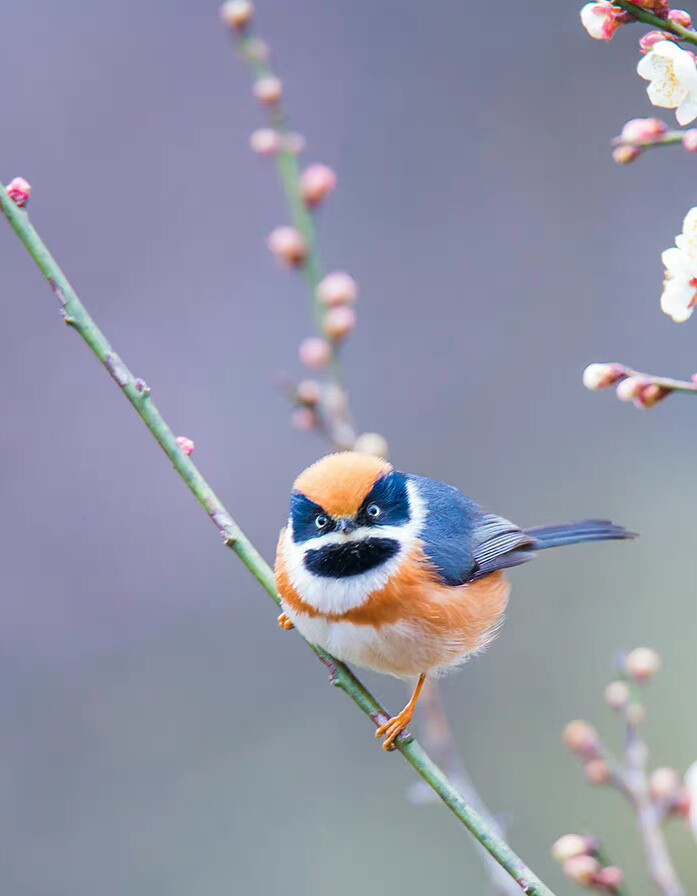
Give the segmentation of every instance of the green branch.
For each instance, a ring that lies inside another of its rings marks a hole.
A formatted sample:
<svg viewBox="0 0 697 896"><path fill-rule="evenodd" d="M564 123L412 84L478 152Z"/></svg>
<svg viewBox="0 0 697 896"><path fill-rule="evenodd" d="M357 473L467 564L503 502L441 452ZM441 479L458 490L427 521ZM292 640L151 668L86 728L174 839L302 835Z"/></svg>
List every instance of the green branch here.
<svg viewBox="0 0 697 896"><path fill-rule="evenodd" d="M647 24L651 25L656 29L671 33L676 36L681 40L697 45L697 32L672 21L660 17L641 8L628 0L612 0L614 5L623 9L628 12L636 19Z"/></svg>
<svg viewBox="0 0 697 896"><path fill-rule="evenodd" d="M121 360L82 304L73 288L31 223L25 211L19 209L0 185L0 205L8 221L58 298L65 321L81 335L128 399L189 488L206 511L228 545L276 603L281 604L275 588L273 572L235 521L192 461L178 446L174 435L152 400L148 386L140 379L136 378ZM406 733L397 740L397 748L409 763L476 838L529 896L554 896L549 889L461 796L416 740ZM389 719L383 708L346 666L316 646L309 645L329 670L331 683L345 692L377 727Z"/></svg>

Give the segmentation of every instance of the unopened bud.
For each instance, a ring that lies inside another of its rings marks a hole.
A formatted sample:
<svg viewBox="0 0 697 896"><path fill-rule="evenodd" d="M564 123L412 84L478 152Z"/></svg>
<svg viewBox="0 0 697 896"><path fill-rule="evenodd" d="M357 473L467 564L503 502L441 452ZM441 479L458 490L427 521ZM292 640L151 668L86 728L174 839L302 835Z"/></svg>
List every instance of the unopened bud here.
<svg viewBox="0 0 697 896"><path fill-rule="evenodd" d="M573 752L588 759L594 758L597 756L600 744L600 738L595 728L587 722L583 720L575 720L568 723L563 732L563 740L567 747Z"/></svg>
<svg viewBox="0 0 697 896"><path fill-rule="evenodd" d="M609 363L592 363L586 367L583 373L583 385L588 389L594 391L603 389L608 387L614 385L626 376L625 370L623 366L619 364Z"/></svg>
<svg viewBox="0 0 697 896"><path fill-rule="evenodd" d="M389 454L389 447L385 438L381 435L377 433L363 433L357 437L354 446L354 450L360 453L366 454L386 459Z"/></svg>
<svg viewBox="0 0 697 896"><path fill-rule="evenodd" d="M324 305L335 306L353 304L358 296L358 287L355 281L349 274L340 271L327 274L319 284L316 291L316 299Z"/></svg>
<svg viewBox="0 0 697 896"><path fill-rule="evenodd" d="M697 153L697 128L691 128L684 132L682 136L682 145L685 150L691 153Z"/></svg>
<svg viewBox="0 0 697 896"><path fill-rule="evenodd" d="M273 230L269 236L267 242L268 248L281 263L289 267L299 267L305 262L308 251L306 241L297 229L287 226L282 226Z"/></svg>
<svg viewBox="0 0 697 896"><path fill-rule="evenodd" d="M579 855L586 855L590 853L589 845L589 839L583 836L575 834L566 834L558 839L552 846L551 851L553 858L561 863L569 859Z"/></svg>
<svg viewBox="0 0 697 896"><path fill-rule="evenodd" d="M267 157L273 157L280 151L282 143L280 134L276 130L269 128L254 130L250 137L250 146L253 151L258 154Z"/></svg>
<svg viewBox="0 0 697 896"><path fill-rule="evenodd" d="M300 191L303 199L308 206L315 207L322 203L333 191L336 185L336 175L332 169L325 165L319 164L313 164L303 171L300 178Z"/></svg>
<svg viewBox="0 0 697 896"><path fill-rule="evenodd" d="M254 81L253 90L255 97L264 105L268 106L277 104L281 100L283 92L283 85L281 80L277 77L273 75L266 75Z"/></svg>
<svg viewBox="0 0 697 896"><path fill-rule="evenodd" d="M20 208L26 207L31 195L31 186L23 177L16 177L7 185L6 190L11 200Z"/></svg>
<svg viewBox="0 0 697 896"><path fill-rule="evenodd" d="M220 9L220 13L223 23L230 27L240 30L244 29L251 22L254 11L253 3L248 0L228 0L228 2L223 3Z"/></svg>
<svg viewBox="0 0 697 896"><path fill-rule="evenodd" d="M607 866L598 871L595 882L597 887L604 889L611 893L615 893L619 892L624 882L624 874L621 869L616 866Z"/></svg>
<svg viewBox="0 0 697 896"><path fill-rule="evenodd" d="M580 15L583 26L591 37L600 40L611 40L622 23L622 11L614 7L612 3L605 0L599 0L599 2L590 2L585 4L580 11Z"/></svg>
<svg viewBox="0 0 697 896"><path fill-rule="evenodd" d="M634 162L641 154L641 149L638 147L625 144L621 144L613 148L612 155L613 159L617 164L624 165Z"/></svg>
<svg viewBox="0 0 697 896"><path fill-rule="evenodd" d="M618 383L616 391L617 397L620 401L628 402L635 401L643 388L645 387L646 382L636 377L628 377Z"/></svg>
<svg viewBox="0 0 697 896"><path fill-rule="evenodd" d="M612 772L608 763L604 759L591 759L584 767L584 773L587 781L594 785L603 785L608 783L612 778Z"/></svg>
<svg viewBox="0 0 697 896"><path fill-rule="evenodd" d="M641 37L639 41L639 46L642 53L645 54L651 51L657 43L668 40L676 40L677 38L669 32L665 32L658 30L652 30Z"/></svg>
<svg viewBox="0 0 697 896"><path fill-rule="evenodd" d="M316 407L321 398L322 392L320 384L314 380L308 379L299 383L295 392L295 398L299 403L308 407Z"/></svg>
<svg viewBox="0 0 697 896"><path fill-rule="evenodd" d="M609 684L605 690L605 699L607 704L613 709L617 711L623 710L628 705L630 698L630 691L628 685L622 681L614 681Z"/></svg>
<svg viewBox="0 0 697 896"><path fill-rule="evenodd" d="M317 337L309 337L302 341L299 347L299 357L301 362L306 366L313 369L321 369L326 367L330 362L332 355L332 350L330 344L324 339Z"/></svg>
<svg viewBox="0 0 697 896"><path fill-rule="evenodd" d="M563 864L562 869L567 876L573 881L583 887L589 888L593 886L601 866L595 858L587 855L579 855L568 859Z"/></svg>
<svg viewBox="0 0 697 896"><path fill-rule="evenodd" d="M659 654L651 648L645 647L638 647L633 650L625 657L624 666L626 674L639 683L645 683L655 676L660 671L661 665L661 659Z"/></svg>
<svg viewBox="0 0 697 896"><path fill-rule="evenodd" d="M683 781L676 769L668 767L659 767L652 772L649 779L650 795L653 800L664 802L669 802L679 798L683 789Z"/></svg>
<svg viewBox="0 0 697 896"><path fill-rule="evenodd" d="M649 409L653 408L661 402L673 391L656 383L649 383L641 389L635 400L635 404L640 408Z"/></svg>
<svg viewBox="0 0 697 896"><path fill-rule="evenodd" d="M176 438L176 442L180 448L187 456L191 456L195 449L195 444L192 440L184 436L180 436Z"/></svg>
<svg viewBox="0 0 697 896"><path fill-rule="evenodd" d="M291 421L294 428L300 431L305 432L311 431L317 427L317 417L313 410L306 407L299 407L294 410L291 417Z"/></svg>
<svg viewBox="0 0 697 896"><path fill-rule="evenodd" d="M627 122L623 127L620 138L624 143L649 143L662 136L667 132L668 128L666 124L661 120L657 118L635 118Z"/></svg>
<svg viewBox="0 0 697 896"><path fill-rule="evenodd" d="M668 14L668 20L677 24L685 28L690 28L692 24L691 16L687 11L680 9L671 9Z"/></svg>
<svg viewBox="0 0 697 896"><path fill-rule="evenodd" d="M344 340L355 328L356 320L355 312L349 306L339 306L334 308L330 308L325 315L322 322L322 328L327 338L334 342L339 342Z"/></svg>

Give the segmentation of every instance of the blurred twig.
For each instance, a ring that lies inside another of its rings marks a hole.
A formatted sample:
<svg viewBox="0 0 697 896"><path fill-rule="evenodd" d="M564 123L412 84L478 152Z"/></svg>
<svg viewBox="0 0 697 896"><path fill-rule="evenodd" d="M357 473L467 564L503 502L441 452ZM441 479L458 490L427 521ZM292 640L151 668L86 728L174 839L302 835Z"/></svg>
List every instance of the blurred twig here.
<svg viewBox="0 0 697 896"><path fill-rule="evenodd" d="M165 452L176 470L213 521L223 538L276 603L281 604L275 589L273 572L237 524L194 464L178 445L172 432L152 400L149 387L126 367L80 301L75 291L22 209L17 207L4 188L0 187L0 205L11 226L58 298L64 320L77 331L108 371ZM461 795L415 739L405 734L396 741L397 749L482 845L515 880L523 892L532 896L554 896L549 889ZM387 721L388 716L382 707L346 666L315 646L309 645L330 672L330 681L345 692L377 727Z"/></svg>

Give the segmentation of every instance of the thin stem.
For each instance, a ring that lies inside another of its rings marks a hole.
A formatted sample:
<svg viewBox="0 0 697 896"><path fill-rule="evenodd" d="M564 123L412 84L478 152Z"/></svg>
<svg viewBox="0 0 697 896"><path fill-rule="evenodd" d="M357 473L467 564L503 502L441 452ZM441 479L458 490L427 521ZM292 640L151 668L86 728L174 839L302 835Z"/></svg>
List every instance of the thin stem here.
<svg viewBox="0 0 697 896"><path fill-rule="evenodd" d="M623 9L630 13L636 19L650 25L659 30L671 33L678 37L681 41L685 41L697 45L697 32L691 29L686 28L678 23L665 19L645 10L628 0L612 0L614 5Z"/></svg>
<svg viewBox="0 0 697 896"><path fill-rule="evenodd" d="M644 150L662 146L682 144L683 138L685 131L679 130L669 130L663 134L644 141L633 141L624 139L620 136L613 139L612 146L618 146L622 145L635 147Z"/></svg>
<svg viewBox="0 0 697 896"><path fill-rule="evenodd" d="M60 301L63 317L82 337L110 374L167 455L174 467L217 527L224 539L276 603L281 603L275 588L273 572L229 513L195 465L179 447L171 430L153 402L147 385L131 373L94 322L30 221L26 213L15 205L0 185L0 205L10 224ZM440 797L462 823L514 879L523 892L532 896L553 896L552 892L464 799L415 739L405 733L395 744L406 760ZM377 727L389 718L383 708L346 666L316 646L308 645L330 671L330 681L346 693Z"/></svg>
<svg viewBox="0 0 697 896"><path fill-rule="evenodd" d="M639 379L647 385L655 385L669 392L678 392L688 394L697 394L697 381L680 380L662 376L641 372L622 364L617 364L613 362L611 365L621 373L621 379L625 379L629 377Z"/></svg>

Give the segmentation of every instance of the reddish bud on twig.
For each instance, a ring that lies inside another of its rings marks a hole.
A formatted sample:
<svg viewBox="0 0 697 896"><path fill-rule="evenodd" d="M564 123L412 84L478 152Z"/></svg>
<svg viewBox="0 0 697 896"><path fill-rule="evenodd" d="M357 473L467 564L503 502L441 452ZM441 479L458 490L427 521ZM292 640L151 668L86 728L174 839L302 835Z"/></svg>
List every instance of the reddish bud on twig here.
<svg viewBox="0 0 697 896"><path fill-rule="evenodd" d="M322 324L322 329L329 340L335 343L342 341L355 329L356 317L353 309L347 306L339 306L334 308L329 309L325 315Z"/></svg>
<svg viewBox="0 0 697 896"><path fill-rule="evenodd" d="M640 50L645 54L652 50L656 43L667 40L679 40L676 36L671 33L658 30L653 30L640 37L639 44Z"/></svg>
<svg viewBox="0 0 697 896"><path fill-rule="evenodd" d="M609 783L612 778L612 772L608 763L603 759L591 759L584 767L584 773L587 781L594 785L603 785Z"/></svg>
<svg viewBox="0 0 697 896"><path fill-rule="evenodd" d="M641 154L641 149L638 147L625 144L622 144L615 147L612 151L612 158L617 164L624 165L634 162Z"/></svg>
<svg viewBox="0 0 697 896"><path fill-rule="evenodd" d="M638 397L641 391L648 383L636 377L628 377L620 382L617 386L616 393L619 400L626 402L635 401Z"/></svg>
<svg viewBox="0 0 697 896"><path fill-rule="evenodd" d="M358 299L358 287L355 281L349 274L342 272L333 272L324 277L317 287L316 294L317 301L329 306L336 306L352 304Z"/></svg>
<svg viewBox="0 0 697 896"><path fill-rule="evenodd" d="M273 230L269 236L267 242L268 248L281 263L292 268L299 267L306 261L308 251L306 242L299 231L292 227L282 226Z"/></svg>
<svg viewBox="0 0 697 896"><path fill-rule="evenodd" d="M299 403L308 407L316 407L321 400L322 390L320 384L314 380L307 379L299 383L296 389L295 398Z"/></svg>
<svg viewBox="0 0 697 896"><path fill-rule="evenodd" d="M683 781L676 769L668 767L660 767L653 770L649 779L650 795L653 800L663 802L672 802L679 801L683 792Z"/></svg>
<svg viewBox="0 0 697 896"><path fill-rule="evenodd" d="M573 752L584 758L589 759L597 758L600 745L600 738L595 728L587 722L583 720L575 720L568 723L563 732L563 740L567 747Z"/></svg>
<svg viewBox="0 0 697 896"><path fill-rule="evenodd" d="M228 2L223 3L220 9L220 13L223 23L232 28L239 30L243 30L251 22L254 11L253 3L248 0L228 0Z"/></svg>
<svg viewBox="0 0 697 896"><path fill-rule="evenodd" d="M601 866L595 858L587 855L579 855L568 859L562 864L562 869L567 876L573 881L581 886L589 888L593 886Z"/></svg>
<svg viewBox="0 0 697 896"><path fill-rule="evenodd" d="M360 453L367 454L386 459L389 453L389 447L385 438L381 435L377 433L363 433L357 437L354 446L354 450Z"/></svg>
<svg viewBox="0 0 697 896"><path fill-rule="evenodd" d="M627 121L622 129L620 136L620 140L626 143L645 142L650 142L664 135L668 129L667 125L661 120L657 118L637 118Z"/></svg>
<svg viewBox="0 0 697 896"><path fill-rule="evenodd" d="M592 363L586 367L583 373L583 383L586 388L593 391L600 390L608 387L614 385L626 376L625 370L622 365L611 363Z"/></svg>
<svg viewBox="0 0 697 896"><path fill-rule="evenodd" d="M299 357L301 362L306 366L313 369L321 369L326 367L330 362L332 355L332 350L330 344L324 339L317 337L308 337L299 345Z"/></svg>
<svg viewBox="0 0 697 896"><path fill-rule="evenodd" d="M682 145L685 150L691 153L697 153L697 128L691 128L684 132L682 138Z"/></svg>
<svg viewBox="0 0 697 896"><path fill-rule="evenodd" d="M621 869L615 866L608 866L602 869L597 873L595 883L597 887L604 889L611 893L617 893L621 888L624 882L624 874Z"/></svg>
<svg viewBox="0 0 697 896"><path fill-rule="evenodd" d="M661 659L659 654L651 648L645 647L639 647L631 651L625 658L624 663L624 667L626 674L639 683L646 683L660 671L661 665Z"/></svg>
<svg viewBox="0 0 697 896"><path fill-rule="evenodd" d="M691 16L687 11L680 9L671 9L668 14L668 20L689 29L692 24Z"/></svg>
<svg viewBox="0 0 697 896"><path fill-rule="evenodd" d="M276 130L269 128L262 128L254 131L250 136L250 146L253 151L258 154L267 157L273 157L280 151L282 143L281 136Z"/></svg>
<svg viewBox="0 0 697 896"><path fill-rule="evenodd" d="M315 207L322 203L333 191L336 185L336 175L332 169L322 164L313 164L303 171L300 178L300 191L303 199L309 207Z"/></svg>
<svg viewBox="0 0 697 896"><path fill-rule="evenodd" d="M607 704L613 709L617 711L625 709L629 702L630 698L630 691L628 685L622 681L614 681L608 685L605 691L605 699Z"/></svg>
<svg viewBox="0 0 697 896"><path fill-rule="evenodd" d="M191 456L195 449L195 444L192 440L184 436L180 436L175 438L178 445L181 449L187 456Z"/></svg>
<svg viewBox="0 0 697 896"><path fill-rule="evenodd" d="M283 92L283 85L281 80L277 77L273 75L266 75L254 81L253 91L256 98L264 105L275 105L281 100Z"/></svg>
<svg viewBox="0 0 697 896"><path fill-rule="evenodd" d="M22 177L16 177L7 185L6 190L11 200L20 208L25 208L30 198L32 189L30 184Z"/></svg>

